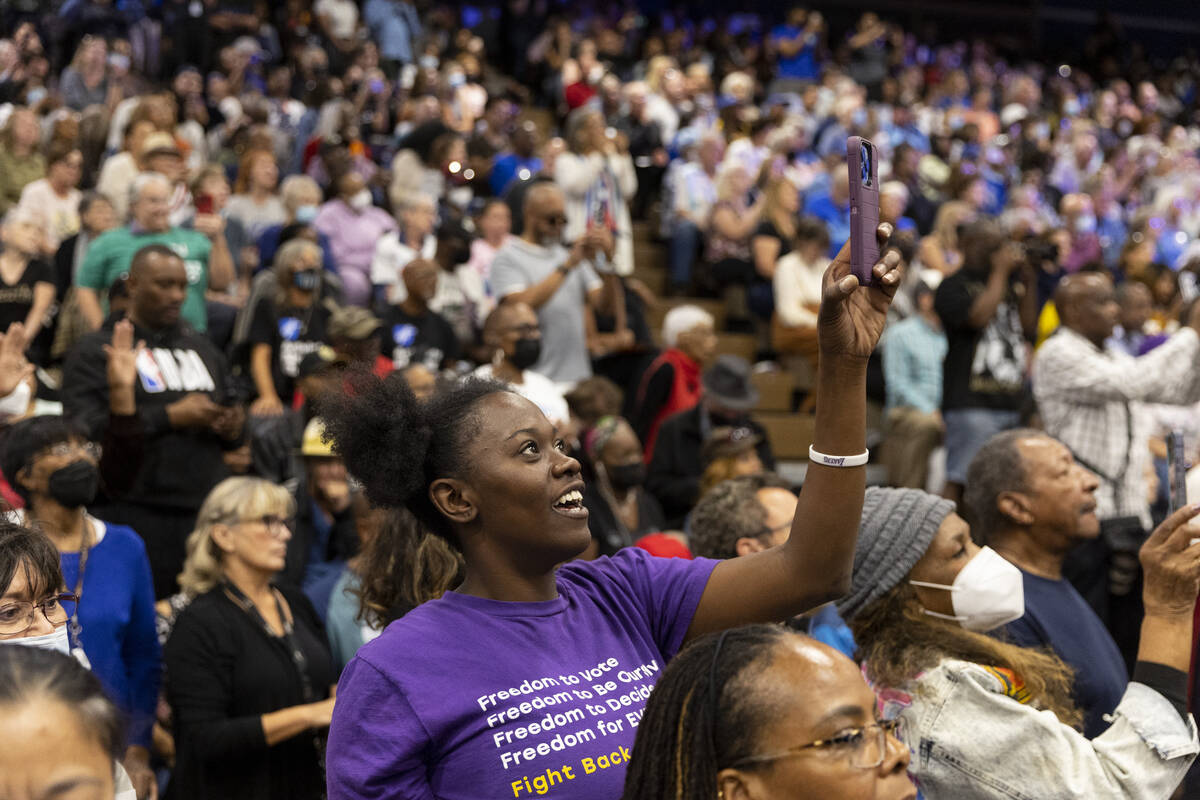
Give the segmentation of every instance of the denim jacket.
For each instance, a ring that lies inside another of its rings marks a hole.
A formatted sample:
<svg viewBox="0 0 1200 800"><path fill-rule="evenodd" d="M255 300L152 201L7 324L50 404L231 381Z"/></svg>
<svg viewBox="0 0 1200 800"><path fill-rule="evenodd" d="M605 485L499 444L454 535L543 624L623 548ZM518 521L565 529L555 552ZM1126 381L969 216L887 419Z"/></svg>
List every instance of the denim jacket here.
<svg viewBox="0 0 1200 800"><path fill-rule="evenodd" d="M901 689L882 689L879 693L886 717L901 717L900 735L913 753L910 771L927 800L1047 800L1127 798L1131 800L1168 800L1200 750L1196 726L1190 716L1186 725L1167 699L1142 683L1131 682L1111 718L1112 726L1092 741L1058 720L1052 711L1036 709L1013 698L1018 692L993 670L968 662L948 658Z"/></svg>

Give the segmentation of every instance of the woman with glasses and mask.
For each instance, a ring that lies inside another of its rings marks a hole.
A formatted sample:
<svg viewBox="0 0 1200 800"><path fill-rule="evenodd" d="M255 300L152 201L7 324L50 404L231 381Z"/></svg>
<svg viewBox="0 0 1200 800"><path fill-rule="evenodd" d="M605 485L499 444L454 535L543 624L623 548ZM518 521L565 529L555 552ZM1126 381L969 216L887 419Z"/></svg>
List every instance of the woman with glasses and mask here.
<svg viewBox="0 0 1200 800"><path fill-rule="evenodd" d="M1071 698L1072 671L1050 652L1020 647L986 634L1025 614L1021 571L989 548L978 547L950 501L914 489L872 489L866 491L850 590L836 605L853 632L866 675L884 702L884 717L900 720L899 737L915 752L910 770L926 800L985 800L1050 797L1062 800L1105 798L1164 800L1171 797L1197 754L1196 727L1187 709L1193 611L1200 586L1200 549L1188 521L1200 512L1200 506L1187 506L1162 523L1142 546L1145 615L1134 674L1104 733L1090 740L1081 733L1083 716Z"/></svg>
<svg viewBox="0 0 1200 800"><path fill-rule="evenodd" d="M177 760L168 793L179 800L299 800L323 798L323 740L333 711L332 686L335 677L324 629L314 608L299 590L273 584L273 576L284 567L294 504L288 490L258 478L236 477L224 480L211 491L199 511L196 528L187 541L187 559L178 582L194 599L177 617L164 651L168 700L173 713Z"/></svg>
<svg viewBox="0 0 1200 800"><path fill-rule="evenodd" d="M149 764L151 737L160 680L160 650L156 636L153 588L150 566L143 541L131 527L104 522L88 514L86 507L95 500L100 486L100 449L78 426L63 417L39 416L14 425L6 434L0 463L12 486L25 503L25 522L41 531L58 552L68 593L81 597L61 635L69 634L72 647L78 649L118 706L130 717L130 748L124 762L141 795L146 796L154 780Z"/></svg>
<svg viewBox="0 0 1200 800"><path fill-rule="evenodd" d="M896 722L878 719L876 697L851 659L821 643L780 626L756 625L707 636L686 648L666 668L646 706L629 763L623 800L712 800L788 800L801 797L828 800L914 800L917 791L906 772L910 762L909 748L895 737Z"/></svg>
<svg viewBox="0 0 1200 800"><path fill-rule="evenodd" d="M0 797L9 797L5 780L21 780L22 769L32 776L19 785L34 784L50 764L38 758L52 757L54 770L67 769L101 785L96 798L122 800L152 797L152 780L136 792L120 759L128 757L119 720L120 714L99 682L70 657L68 623L78 610L78 596L66 593L57 550L44 534L0 519L0 740L6 744L0 750ZM89 722L101 722L103 753L92 759L87 742L70 740L76 732L61 715L65 710L88 715ZM55 747L46 747L44 735L37 738L33 749L21 748L17 725L31 719L20 711L34 708L33 719L44 733L53 731ZM50 655L23 657L22 650L47 650L62 655L57 660ZM55 706L54 699L64 700L65 709Z"/></svg>

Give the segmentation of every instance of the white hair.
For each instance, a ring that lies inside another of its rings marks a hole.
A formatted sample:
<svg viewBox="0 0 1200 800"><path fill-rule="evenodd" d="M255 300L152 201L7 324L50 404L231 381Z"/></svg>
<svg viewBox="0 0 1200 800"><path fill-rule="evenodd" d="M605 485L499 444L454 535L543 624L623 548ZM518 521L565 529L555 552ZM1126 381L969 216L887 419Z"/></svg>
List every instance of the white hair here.
<svg viewBox="0 0 1200 800"><path fill-rule="evenodd" d="M130 187L130 205L136 204L143 190L153 184L161 184L170 192L172 185L171 180L161 173L148 171L139 173L133 181Z"/></svg>
<svg viewBox="0 0 1200 800"><path fill-rule="evenodd" d="M320 197L321 193L320 187L315 180L306 175L297 174L286 177L281 184L279 190L281 198L285 206L294 210L298 207L298 195L305 190L310 190Z"/></svg>
<svg viewBox="0 0 1200 800"><path fill-rule="evenodd" d="M906 202L909 197L909 189L903 182L896 180L884 182L879 190L881 195L892 195L903 198Z"/></svg>
<svg viewBox="0 0 1200 800"><path fill-rule="evenodd" d="M672 309L665 315L662 326L662 337L666 346L671 347L676 346L679 336L703 324L714 326L714 319L710 313L695 305L681 305Z"/></svg>

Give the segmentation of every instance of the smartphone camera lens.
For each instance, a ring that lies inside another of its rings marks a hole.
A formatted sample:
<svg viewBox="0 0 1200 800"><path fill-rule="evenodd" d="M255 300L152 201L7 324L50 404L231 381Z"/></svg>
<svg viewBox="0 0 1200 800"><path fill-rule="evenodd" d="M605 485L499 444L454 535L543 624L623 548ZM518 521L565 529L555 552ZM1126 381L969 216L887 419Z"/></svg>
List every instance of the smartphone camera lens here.
<svg viewBox="0 0 1200 800"><path fill-rule="evenodd" d="M861 179L863 186L870 186L871 169L870 158L870 150L868 146L864 144L860 146L860 159Z"/></svg>

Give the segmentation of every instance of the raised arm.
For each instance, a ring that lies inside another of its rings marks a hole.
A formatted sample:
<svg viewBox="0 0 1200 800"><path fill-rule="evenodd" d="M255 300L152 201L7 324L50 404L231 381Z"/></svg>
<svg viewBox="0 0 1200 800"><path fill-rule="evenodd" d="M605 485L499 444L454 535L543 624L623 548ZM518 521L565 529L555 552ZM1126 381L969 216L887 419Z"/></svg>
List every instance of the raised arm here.
<svg viewBox="0 0 1200 800"><path fill-rule="evenodd" d="M840 468L810 462L788 541L777 548L719 563L712 573L688 633L689 638L717 630L755 622L784 620L842 595L850 585L853 558L865 489L865 466ZM832 456L854 456L865 452L866 366L885 325L888 307L901 278L896 252L889 252L874 268L877 286L863 288L850 273L850 243L845 244L826 272L819 321L820 362L818 371L814 450ZM885 223L876 230L881 247L892 233L892 227Z"/></svg>

